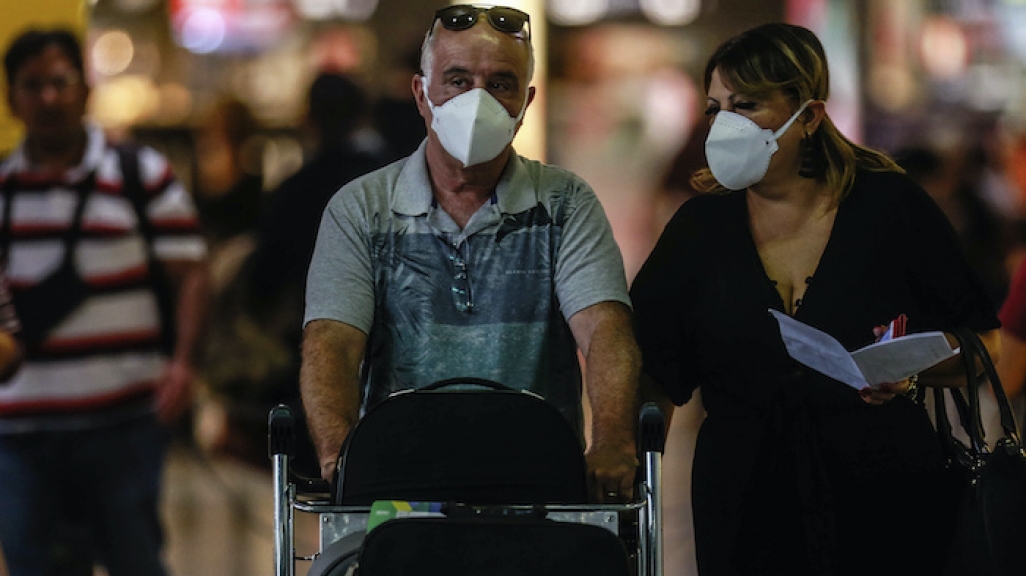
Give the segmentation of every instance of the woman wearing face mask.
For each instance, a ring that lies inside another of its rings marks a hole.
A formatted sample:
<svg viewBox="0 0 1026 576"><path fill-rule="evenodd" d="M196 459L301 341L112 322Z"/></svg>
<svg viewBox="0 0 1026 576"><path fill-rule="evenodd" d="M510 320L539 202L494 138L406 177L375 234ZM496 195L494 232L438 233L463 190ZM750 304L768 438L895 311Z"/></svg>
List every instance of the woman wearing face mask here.
<svg viewBox="0 0 1026 576"><path fill-rule="evenodd" d="M785 24L766 24L726 41L710 58L704 77L711 128L706 145L709 168L694 174L695 189L706 192L686 202L667 227L632 287L639 339L652 394L682 405L700 385L708 416L699 435L693 470L693 498L698 566L702 576L745 574L939 574L954 521L954 501L946 487L942 455L932 425L909 380L860 391L801 365L787 356L771 308L835 336L849 351L871 343L881 334L878 328L905 313L910 333L967 326L979 332L993 354L999 322L982 286L961 255L954 232L937 206L887 156L852 143L835 128L825 109L829 84L826 58L820 42L808 29ZM917 385L960 385L958 357L919 374Z"/></svg>

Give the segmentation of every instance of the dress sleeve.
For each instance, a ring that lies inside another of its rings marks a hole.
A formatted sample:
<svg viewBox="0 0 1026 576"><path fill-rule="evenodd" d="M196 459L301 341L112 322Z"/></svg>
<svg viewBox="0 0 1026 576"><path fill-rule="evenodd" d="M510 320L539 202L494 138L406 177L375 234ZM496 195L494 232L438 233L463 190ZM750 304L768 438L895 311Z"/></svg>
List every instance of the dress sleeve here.
<svg viewBox="0 0 1026 576"><path fill-rule="evenodd" d="M953 226L939 207L922 188L902 177L907 189L903 191L903 220L909 251L905 256L909 265L910 283L933 326L918 326L915 330L930 329L949 330L964 326L979 332L1000 327L995 306L978 274L969 264Z"/></svg>
<svg viewBox="0 0 1026 576"><path fill-rule="evenodd" d="M687 373L687 368L698 364L688 359L689 347L685 318L687 306L692 299L687 296L687 269L694 266L693 253L696 219L689 205L690 201L685 203L668 224L652 252L635 277L630 294L634 306L636 334L643 358L643 371L658 383L675 404L682 405L690 399L699 382L695 375Z"/></svg>

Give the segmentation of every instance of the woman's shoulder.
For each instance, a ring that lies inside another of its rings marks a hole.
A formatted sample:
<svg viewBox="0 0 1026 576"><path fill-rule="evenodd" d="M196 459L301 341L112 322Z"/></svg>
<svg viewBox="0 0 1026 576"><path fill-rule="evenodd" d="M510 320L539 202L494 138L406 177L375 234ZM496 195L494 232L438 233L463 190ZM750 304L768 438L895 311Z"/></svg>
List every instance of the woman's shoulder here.
<svg viewBox="0 0 1026 576"><path fill-rule="evenodd" d="M864 202L894 207L899 206L921 206L924 202L931 203L932 201L927 193L920 185L903 173L895 171L877 171L861 169L857 173L849 197Z"/></svg>
<svg viewBox="0 0 1026 576"><path fill-rule="evenodd" d="M864 194L883 199L894 197L920 196L926 194L922 187L901 172L893 170L873 170L861 169L856 172L855 183L852 189L852 194Z"/></svg>
<svg viewBox="0 0 1026 576"><path fill-rule="evenodd" d="M692 197L682 204L675 215L673 220L684 219L697 219L702 222L714 224L736 213L738 207L742 206L743 192L731 192L727 193L702 193Z"/></svg>
<svg viewBox="0 0 1026 576"><path fill-rule="evenodd" d="M697 195L685 201L667 223L663 232L663 237L681 240L689 239L694 240L731 228L728 224L743 217L739 211L739 207L743 208L743 203L739 203L739 193L732 192L727 194L707 193Z"/></svg>

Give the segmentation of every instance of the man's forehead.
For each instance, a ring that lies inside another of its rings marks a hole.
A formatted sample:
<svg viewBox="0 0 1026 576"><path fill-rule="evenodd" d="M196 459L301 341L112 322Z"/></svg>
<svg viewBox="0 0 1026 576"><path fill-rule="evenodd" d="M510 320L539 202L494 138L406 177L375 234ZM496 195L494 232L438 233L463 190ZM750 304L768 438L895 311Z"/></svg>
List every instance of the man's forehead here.
<svg viewBox="0 0 1026 576"><path fill-rule="evenodd" d="M44 68L59 68L77 69L71 59L64 49L56 45L47 45L40 51L25 59L21 66L19 66L16 72L18 75L30 68L37 70Z"/></svg>
<svg viewBox="0 0 1026 576"><path fill-rule="evenodd" d="M436 31L437 36L435 40L434 49L436 64L442 64L441 68L448 68L452 65L458 65L462 62L469 63L482 60L482 56L488 56L489 63L496 64L506 63L516 72L526 72L529 58L529 48L524 37L496 31L481 19L470 29L459 31L452 31L441 28Z"/></svg>

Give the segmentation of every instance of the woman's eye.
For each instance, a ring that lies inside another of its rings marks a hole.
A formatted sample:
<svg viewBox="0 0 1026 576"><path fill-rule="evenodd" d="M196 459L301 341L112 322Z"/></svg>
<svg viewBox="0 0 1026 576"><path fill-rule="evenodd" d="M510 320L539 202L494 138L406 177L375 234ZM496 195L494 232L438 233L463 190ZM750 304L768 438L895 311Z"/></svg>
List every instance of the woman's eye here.
<svg viewBox="0 0 1026 576"><path fill-rule="evenodd" d="M753 110L757 105L753 102L736 102L733 106L737 109L748 110Z"/></svg>
<svg viewBox="0 0 1026 576"><path fill-rule="evenodd" d="M705 109L704 114L707 116L713 116L720 111L719 106L709 106L709 107Z"/></svg>

